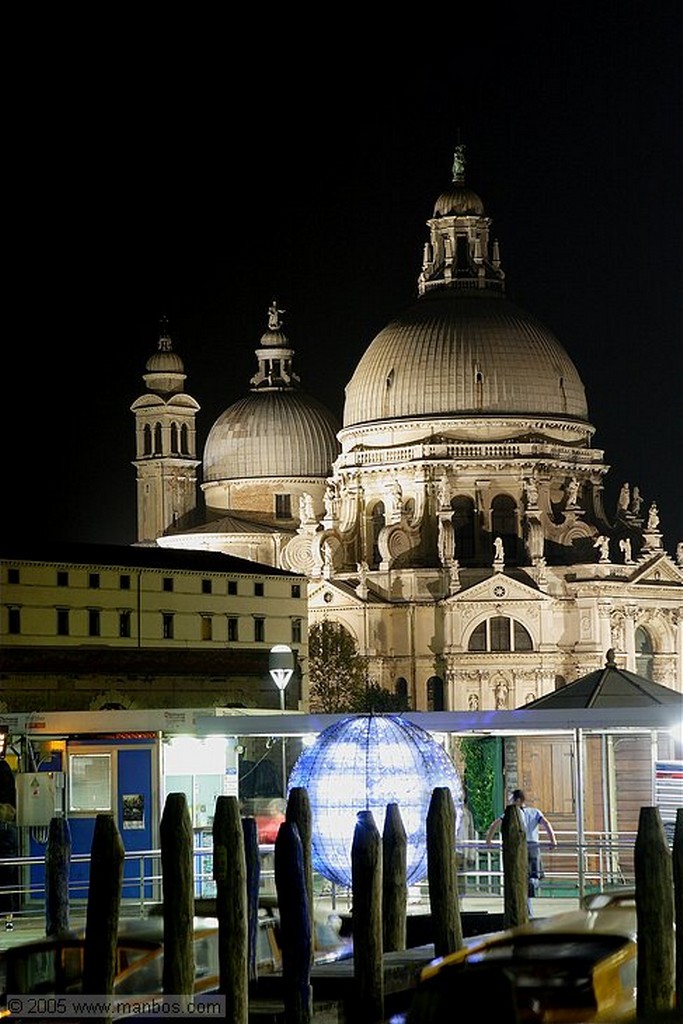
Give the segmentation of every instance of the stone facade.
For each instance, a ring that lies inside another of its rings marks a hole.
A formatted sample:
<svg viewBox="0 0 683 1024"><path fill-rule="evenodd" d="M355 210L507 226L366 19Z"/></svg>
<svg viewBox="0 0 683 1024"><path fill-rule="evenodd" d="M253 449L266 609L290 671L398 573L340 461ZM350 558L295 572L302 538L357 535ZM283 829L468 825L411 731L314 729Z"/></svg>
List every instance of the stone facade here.
<svg viewBox="0 0 683 1024"><path fill-rule="evenodd" d="M406 693L414 710L515 708L601 665L612 647L619 665L683 692L683 545L674 559L663 549L658 506L635 485L623 484L615 510L604 508L605 453L594 446L582 379L563 346L543 324L507 300L499 246L481 200L465 183L461 161L456 177L435 203L419 279L417 302L372 339L347 386L343 422L325 474L313 457L313 410L307 410L304 429L293 431L284 414L295 455L288 473L269 480L255 470L242 479L204 480L207 512L201 525L165 530L156 543L176 547L208 547L266 560L307 576L310 623L333 617L352 633L376 683ZM284 401L296 391L290 349L282 333L277 308L257 354L260 372L252 382L250 446L257 464L268 461L262 427L268 421L264 393L276 390ZM245 441L213 427L204 457L204 478L240 451ZM272 376L272 350L286 363L286 372ZM237 402L216 423L236 422Z"/></svg>

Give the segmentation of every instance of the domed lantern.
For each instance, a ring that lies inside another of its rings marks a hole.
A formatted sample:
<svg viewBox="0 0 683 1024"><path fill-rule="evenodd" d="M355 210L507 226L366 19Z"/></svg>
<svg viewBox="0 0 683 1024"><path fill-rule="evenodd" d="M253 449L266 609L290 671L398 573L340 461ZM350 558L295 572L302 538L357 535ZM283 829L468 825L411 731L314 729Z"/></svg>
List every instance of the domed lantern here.
<svg viewBox="0 0 683 1024"><path fill-rule="evenodd" d="M416 883L427 876L426 821L433 790L438 787L448 787L452 792L456 813L456 831L462 814L463 788L455 766L441 745L425 730L397 715L359 715L349 717L325 729L313 744L301 754L290 775L288 789L300 787L306 789L311 807L312 823L312 859L314 871L342 886L352 886L351 852L358 811L370 810L381 833L387 805L394 802L398 805L407 840L407 884Z"/></svg>

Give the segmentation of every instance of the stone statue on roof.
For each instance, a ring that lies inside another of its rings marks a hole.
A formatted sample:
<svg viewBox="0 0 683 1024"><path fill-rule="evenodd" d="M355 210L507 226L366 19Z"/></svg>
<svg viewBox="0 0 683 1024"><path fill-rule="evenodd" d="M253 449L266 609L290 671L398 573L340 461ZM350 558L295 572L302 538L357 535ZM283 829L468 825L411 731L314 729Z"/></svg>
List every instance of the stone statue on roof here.
<svg viewBox="0 0 683 1024"><path fill-rule="evenodd" d="M281 314L283 314L286 310L279 309L274 298L268 310L268 329L272 331L277 331L281 330L282 326Z"/></svg>
<svg viewBox="0 0 683 1024"><path fill-rule="evenodd" d="M618 508L619 512L625 512L629 509L630 499L630 487L628 483L624 483L621 488L618 500Z"/></svg>
<svg viewBox="0 0 683 1024"><path fill-rule="evenodd" d="M601 535L596 538L593 546L601 551L599 561L602 562L609 562L609 539L606 535Z"/></svg>
<svg viewBox="0 0 683 1024"><path fill-rule="evenodd" d="M457 183L463 183L465 176L465 147L463 144L459 144L455 147L453 165L453 181Z"/></svg>
<svg viewBox="0 0 683 1024"><path fill-rule="evenodd" d="M634 485L631 496L630 512L635 517L639 516L643 500L640 494L639 486Z"/></svg>
<svg viewBox="0 0 683 1024"><path fill-rule="evenodd" d="M624 538L619 541L619 549L624 555L624 564L632 564L633 561L632 556L632 551L631 540L628 538Z"/></svg>
<svg viewBox="0 0 683 1024"><path fill-rule="evenodd" d="M572 508L576 507L579 488L579 481L573 476L569 481L566 488L567 498L566 504L568 508Z"/></svg>

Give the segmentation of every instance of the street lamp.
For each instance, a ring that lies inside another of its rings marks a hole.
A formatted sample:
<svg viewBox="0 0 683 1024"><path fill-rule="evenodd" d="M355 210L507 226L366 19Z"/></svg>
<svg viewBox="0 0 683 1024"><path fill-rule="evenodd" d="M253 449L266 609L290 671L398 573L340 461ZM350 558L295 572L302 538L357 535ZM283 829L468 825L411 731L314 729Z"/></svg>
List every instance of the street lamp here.
<svg viewBox="0 0 683 1024"><path fill-rule="evenodd" d="M273 681L278 688L280 697L280 710L285 712L285 690L293 674L295 665L294 653L288 645L278 644L271 648L269 656L269 673ZM282 735L282 776L283 796L286 800L287 791L286 784L287 780L285 736Z"/></svg>

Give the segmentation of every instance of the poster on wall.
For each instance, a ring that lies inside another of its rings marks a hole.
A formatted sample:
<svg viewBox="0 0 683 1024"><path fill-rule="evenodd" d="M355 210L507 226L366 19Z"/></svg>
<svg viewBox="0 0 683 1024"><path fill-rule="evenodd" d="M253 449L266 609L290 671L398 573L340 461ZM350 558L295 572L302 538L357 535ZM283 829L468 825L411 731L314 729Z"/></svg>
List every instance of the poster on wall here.
<svg viewBox="0 0 683 1024"><path fill-rule="evenodd" d="M122 794L122 809L123 807L122 819L123 829L144 829L144 794Z"/></svg>

